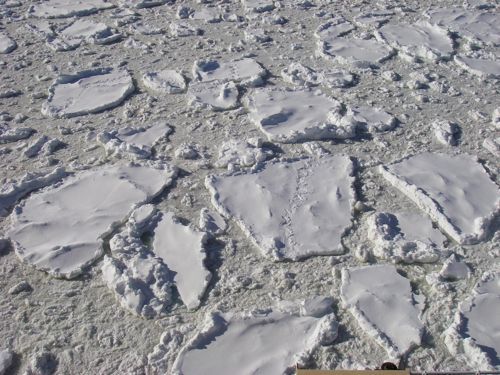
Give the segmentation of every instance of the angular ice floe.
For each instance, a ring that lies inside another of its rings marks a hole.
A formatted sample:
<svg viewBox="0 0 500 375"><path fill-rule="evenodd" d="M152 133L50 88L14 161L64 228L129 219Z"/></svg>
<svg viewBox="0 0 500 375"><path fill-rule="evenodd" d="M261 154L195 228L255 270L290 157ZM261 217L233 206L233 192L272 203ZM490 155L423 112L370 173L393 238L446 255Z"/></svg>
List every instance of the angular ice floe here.
<svg viewBox="0 0 500 375"><path fill-rule="evenodd" d="M155 92L162 94L176 94L183 93L186 89L186 81L183 75L179 73L174 70L161 70L163 71L145 73L142 77L142 80L145 87Z"/></svg>
<svg viewBox="0 0 500 375"><path fill-rule="evenodd" d="M73 75L60 75L49 89L49 96L46 102L42 106L41 110L44 115L57 118L65 118L93 113L97 113L107 109L114 108L123 102L135 89L131 75L125 70L100 69L79 72Z"/></svg>
<svg viewBox="0 0 500 375"><path fill-rule="evenodd" d="M190 14L189 18L206 22L207 23L218 23L222 21L221 14L214 8L203 8L199 10L196 10Z"/></svg>
<svg viewBox="0 0 500 375"><path fill-rule="evenodd" d="M20 180L11 182L3 186L0 190L0 216L4 216L7 212L7 209L15 204L19 200L33 191L55 183L67 176L66 170L62 167L58 167L53 170L44 172L42 171L32 173L28 173L22 176Z"/></svg>
<svg viewBox="0 0 500 375"><path fill-rule="evenodd" d="M7 35L3 33L0 33L0 54L6 54L11 52L17 48L17 43Z"/></svg>
<svg viewBox="0 0 500 375"><path fill-rule="evenodd" d="M420 58L432 61L449 60L454 52L453 42L448 32L439 27L423 21L412 24L389 24L385 25L378 30L376 34L377 38L388 43L391 46L398 50L403 56L411 59Z"/></svg>
<svg viewBox="0 0 500 375"><path fill-rule="evenodd" d="M189 226L182 225L171 213L163 213L154 231L153 251L168 267L174 274L173 280L179 293L181 299L188 309L193 309L198 307L212 276L209 270L205 268L204 263L206 255L204 246L207 240L206 233L195 230Z"/></svg>
<svg viewBox="0 0 500 375"><path fill-rule="evenodd" d="M155 7L169 3L173 3L173 0L118 0L118 4L123 7L139 9Z"/></svg>
<svg viewBox="0 0 500 375"><path fill-rule="evenodd" d="M249 118L265 133L269 140L278 142L289 143L314 140L355 138L357 125L353 119L351 111L338 101L324 95L305 90L288 91L283 89L267 88L253 90L245 99L245 104L249 111Z"/></svg>
<svg viewBox="0 0 500 375"><path fill-rule="evenodd" d="M455 254L452 254L444 263L442 268L439 273L440 278L444 280L453 281L469 278L471 272L467 264L463 262L458 260Z"/></svg>
<svg viewBox="0 0 500 375"><path fill-rule="evenodd" d="M201 35L204 32L199 28L186 22L174 22L170 24L169 28L172 35L178 37L185 37Z"/></svg>
<svg viewBox="0 0 500 375"><path fill-rule="evenodd" d="M455 317L454 321L444 334L445 342L450 353L455 356L464 358L471 366L480 370L495 370L500 364L500 314L497 313L500 309L500 272L490 271L484 274L470 296L461 303Z"/></svg>
<svg viewBox="0 0 500 375"><path fill-rule="evenodd" d="M73 278L82 273L84 269L103 255L102 239L118 224L125 220L135 205L148 201L173 182L177 170L165 164L157 168L141 166L113 166L81 172L64 180L61 184L31 195L27 200L16 206L11 216L11 225L7 233L14 245L15 250L20 259L56 277Z"/></svg>
<svg viewBox="0 0 500 375"><path fill-rule="evenodd" d="M195 62L192 70L194 78L199 81L205 82L212 81L233 81L245 87L255 87L263 85L267 72L258 62L250 58L244 58L236 60L220 63L216 61L197 61Z"/></svg>
<svg viewBox="0 0 500 375"><path fill-rule="evenodd" d="M353 118L358 127L368 132L373 133L388 131L394 129L398 122L396 118L391 114L379 108L365 106L358 107L352 108Z"/></svg>
<svg viewBox="0 0 500 375"><path fill-rule="evenodd" d="M25 127L15 128L10 128L4 125L0 125L0 144L3 144L17 141L28 138L37 131L32 128Z"/></svg>
<svg viewBox="0 0 500 375"><path fill-rule="evenodd" d="M154 206L146 204L133 211L124 229L111 238L110 243L111 254L105 256L101 267L103 280L114 293L122 307L139 316L147 318L154 318L164 316L173 301L172 289L173 285L173 274L168 268L151 250L141 239L144 234L153 231L160 217Z"/></svg>
<svg viewBox="0 0 500 375"><path fill-rule="evenodd" d="M500 79L500 61L474 58L463 56L455 56L455 62L462 68L472 74L482 78L491 78Z"/></svg>
<svg viewBox="0 0 500 375"><path fill-rule="evenodd" d="M200 212L199 227L202 231L215 236L223 234L227 228L227 224L223 217L216 212L210 210L206 208L202 208Z"/></svg>
<svg viewBox="0 0 500 375"><path fill-rule="evenodd" d="M416 300L416 296L412 292L409 280L400 275L394 266L388 265L376 265L342 270L342 276L341 297L343 302L349 309L363 330L377 341L387 352L390 357L394 359L404 355L420 344L423 331L423 325L419 317L421 311Z"/></svg>
<svg viewBox="0 0 500 375"><path fill-rule="evenodd" d="M442 144L452 146L456 146L458 142L458 138L460 131L460 129L457 124L451 122L446 120L437 120L433 122L432 127L434 131L435 138Z"/></svg>
<svg viewBox="0 0 500 375"><path fill-rule="evenodd" d="M304 302L302 308L293 303L283 304L290 307L282 312L276 308L244 313L210 313L207 317L204 325L200 330L180 352L173 366L173 373L184 375L199 373L199 368L203 368L203 374L210 375L251 374L278 374L291 373L296 364L305 365L316 349L323 345L331 344L337 337L338 325L331 306L332 299L317 297ZM310 303L315 305L310 308Z"/></svg>
<svg viewBox="0 0 500 375"><path fill-rule="evenodd" d="M230 170L240 167L249 167L262 162L273 156L272 150L263 148L262 145L263 141L259 138L251 138L253 139L243 140L232 139L225 142L219 147L219 158L214 165L219 168L227 168Z"/></svg>
<svg viewBox="0 0 500 375"><path fill-rule="evenodd" d="M498 129L500 129L500 107L498 107L492 112L491 123L494 126Z"/></svg>
<svg viewBox="0 0 500 375"><path fill-rule="evenodd" d="M392 16L396 15L393 11L387 10L378 10L374 9L360 14L354 18L354 21L358 26L368 28L372 27L376 28L380 28L384 24L388 23Z"/></svg>
<svg viewBox="0 0 500 375"><path fill-rule="evenodd" d="M152 149L156 143L168 136L172 132L172 128L164 121L159 121L140 127L126 127L109 132L102 132L97 135L97 141L103 145L108 156L129 156L135 159L147 159L151 157L152 153Z"/></svg>
<svg viewBox="0 0 500 375"><path fill-rule="evenodd" d="M500 157L500 137L496 137L498 138L486 138L483 142L483 147L497 157Z"/></svg>
<svg viewBox="0 0 500 375"><path fill-rule="evenodd" d="M355 78L354 75L346 71L338 69L330 69L325 72L318 72L308 67L296 62L295 61L281 71L281 75L284 80L295 85L302 86L309 86L307 87L316 86L322 84L327 87L332 88L342 88L350 86L354 83Z"/></svg>
<svg viewBox="0 0 500 375"><path fill-rule="evenodd" d="M356 29L353 25L343 17L338 17L334 19L322 24L317 28L315 32L315 36L321 41L328 41L345 35Z"/></svg>
<svg viewBox="0 0 500 375"><path fill-rule="evenodd" d="M247 12L261 13L271 11L276 8L275 7L274 0L242 0L246 13Z"/></svg>
<svg viewBox="0 0 500 375"><path fill-rule="evenodd" d="M114 4L106 0L51 0L28 6L28 16L43 18L58 18L78 16L84 16L92 14L104 9L108 9L114 7Z"/></svg>
<svg viewBox="0 0 500 375"><path fill-rule="evenodd" d="M482 42L487 44L500 45L500 12L476 11L460 8L448 7L448 8L435 9L428 12L427 15L431 23L439 26L446 30L452 31L470 40Z"/></svg>
<svg viewBox="0 0 500 375"><path fill-rule="evenodd" d="M437 229L433 228L431 220L426 217L419 214L407 212L401 212L394 214L386 212L380 212L372 215L367 219L368 227L368 237L373 243L373 254L378 258L390 260L396 263L429 263L436 262L439 258L439 250L443 245L446 239Z"/></svg>
<svg viewBox="0 0 500 375"><path fill-rule="evenodd" d="M450 155L426 152L387 166L380 166L379 171L388 181L406 195L435 222L445 232L459 244L472 244L481 241L488 235L490 225L500 213L500 191L498 187L490 178L482 165L477 162L477 158L467 155Z"/></svg>
<svg viewBox="0 0 500 375"><path fill-rule="evenodd" d="M374 39L368 39L346 38L336 37L334 38L320 39L318 46L318 51L319 55L336 63L343 64L360 69L368 69L377 66L392 57L395 53L393 49L385 44Z"/></svg>
<svg viewBox="0 0 500 375"><path fill-rule="evenodd" d="M57 37L49 37L47 40L48 46L57 51L65 51L72 50L80 46L83 42L102 45L112 43L120 39L121 38L121 34L113 32L108 26L103 23L82 19L77 19L77 20L65 28L57 34Z"/></svg>
<svg viewBox="0 0 500 375"><path fill-rule="evenodd" d="M339 254L343 252L342 237L351 226L352 208L355 202L353 167L351 160L345 156L327 157L301 160L297 161L268 163L262 170L250 173L240 174L236 173L227 175L208 177L205 183L212 195L212 203L222 214L229 218L234 218L242 229L257 246L265 256L275 260L291 259L296 260L316 255L324 255Z"/></svg>
<svg viewBox="0 0 500 375"><path fill-rule="evenodd" d="M216 111L220 111L233 109L239 107L239 91L237 85L231 81L226 82L222 81L210 81L206 82L194 82L190 84L187 93L188 104L204 108L208 108Z"/></svg>

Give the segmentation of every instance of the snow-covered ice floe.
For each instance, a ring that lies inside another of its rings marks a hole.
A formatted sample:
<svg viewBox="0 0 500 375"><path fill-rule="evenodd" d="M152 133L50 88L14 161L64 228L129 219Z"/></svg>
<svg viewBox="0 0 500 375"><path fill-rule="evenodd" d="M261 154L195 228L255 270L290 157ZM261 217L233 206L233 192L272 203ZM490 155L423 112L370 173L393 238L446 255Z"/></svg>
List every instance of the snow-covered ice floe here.
<svg viewBox="0 0 500 375"><path fill-rule="evenodd" d="M162 94L176 94L183 93L186 89L187 86L186 81L183 75L174 70L167 69L156 72L148 72L143 75L142 80L145 87L157 93Z"/></svg>
<svg viewBox="0 0 500 375"><path fill-rule="evenodd" d="M202 328L180 352L174 364L173 373L181 375L198 374L201 367L205 375L262 374L285 374L293 370L296 364L305 364L319 346L333 343L337 336L338 324L332 309L332 299L327 297L314 297L299 303L283 303L283 309L276 308L242 313L209 313Z"/></svg>
<svg viewBox="0 0 500 375"><path fill-rule="evenodd" d="M233 81L244 87L255 87L263 85L267 72L258 62L250 58L244 58L225 62L199 60L195 62L192 69L192 73L195 80L204 82L213 81Z"/></svg>
<svg viewBox="0 0 500 375"><path fill-rule="evenodd" d="M329 69L324 72L318 72L313 69L298 62L294 62L281 71L281 75L284 80L292 84L299 86L304 86L308 87L322 85L331 88L345 88L353 85L355 81L354 75L344 70L338 69Z"/></svg>
<svg viewBox="0 0 500 375"><path fill-rule="evenodd" d="M232 81L209 81L207 82L192 82L189 86L187 93L187 97L189 105L204 108L208 108L215 111L220 111L234 109L239 107L239 91L237 85Z"/></svg>
<svg viewBox="0 0 500 375"><path fill-rule="evenodd" d="M16 253L20 259L54 276L71 279L82 273L84 269L103 255L102 239L118 225L124 221L135 206L150 200L173 182L177 173L176 169L167 165L160 165L156 167L132 166L112 166L80 172L66 179L59 185L47 188L32 195L16 207L11 215L11 225L6 234L13 243Z"/></svg>
<svg viewBox="0 0 500 375"><path fill-rule="evenodd" d="M500 191L497 185L492 181L482 165L478 163L477 158L464 154L455 156L438 153L425 152L387 166L380 166L379 171L389 182L407 196L434 221L438 224L440 228L459 244L472 244L482 241L489 233L490 225L500 213Z"/></svg>
<svg viewBox="0 0 500 375"><path fill-rule="evenodd" d="M285 162L270 162L261 170L250 173L239 173L207 177L206 184L212 195L212 203L221 213L229 218L234 218L243 230L253 241L265 256L275 260L291 259L296 260L316 255L339 254L343 252L342 237L351 226L352 208L355 202L353 162L345 156L327 157Z"/></svg>
<svg viewBox="0 0 500 375"><path fill-rule="evenodd" d="M6 54L11 52L17 48L17 43L11 38L7 35L3 33L0 33L0 54Z"/></svg>
<svg viewBox="0 0 500 375"><path fill-rule="evenodd" d="M500 314L497 313L500 309L500 271L488 271L482 277L470 296L461 303L452 324L444 333L444 339L448 349L454 356L464 357L465 361L478 370L496 370L500 364L499 356L500 352Z"/></svg>
<svg viewBox="0 0 500 375"><path fill-rule="evenodd" d="M169 4L174 2L174 0L118 0L118 4L122 7L139 9L148 8L154 7L166 4Z"/></svg>
<svg viewBox="0 0 500 375"><path fill-rule="evenodd" d="M249 167L261 163L270 158L275 154L271 150L263 147L263 142L261 138L253 138L245 140L231 139L223 143L222 144L219 149L219 158L214 165L219 168L228 168L229 171L240 167Z"/></svg>
<svg viewBox="0 0 500 375"><path fill-rule="evenodd" d="M49 96L46 102L42 106L42 113L47 116L58 118L65 118L100 112L107 109L113 108L119 105L136 89L129 73L125 70L98 69L98 70L83 71L72 75L60 75L49 89Z"/></svg>
<svg viewBox="0 0 500 375"><path fill-rule="evenodd" d="M399 51L403 56L412 59L423 58L435 62L442 60L450 60L454 51L453 42L448 32L437 26L424 21L421 21L414 24L388 24L381 27L376 33L377 37Z"/></svg>
<svg viewBox="0 0 500 375"><path fill-rule="evenodd" d="M0 144L2 144L14 142L28 138L36 132L35 129L27 127L11 128L5 125L0 124Z"/></svg>
<svg viewBox="0 0 500 375"><path fill-rule="evenodd" d="M439 258L439 250L443 245L446 239L439 230L433 228L432 221L428 218L417 213L405 212L399 212L395 214L384 212L380 212L372 215L368 218L368 236L373 242L373 254L378 258L390 260L396 263L429 263L436 262Z"/></svg>
<svg viewBox="0 0 500 375"><path fill-rule="evenodd" d="M108 9L114 7L114 4L106 0L51 0L30 6L28 10L28 16L43 18L59 18L79 16L86 16L97 12L104 9Z"/></svg>
<svg viewBox="0 0 500 375"><path fill-rule="evenodd" d="M455 56L455 62L463 69L467 71L472 74L482 78L489 78L500 79L500 61L494 60L482 59L463 56Z"/></svg>
<svg viewBox="0 0 500 375"><path fill-rule="evenodd" d="M420 344L423 331L423 325L419 317L422 308L417 301L417 296L413 294L409 280L400 275L392 265L376 265L356 268L342 269L342 276L341 297L343 302L349 309L362 329L376 340L387 352L390 357L394 359L404 355Z"/></svg>

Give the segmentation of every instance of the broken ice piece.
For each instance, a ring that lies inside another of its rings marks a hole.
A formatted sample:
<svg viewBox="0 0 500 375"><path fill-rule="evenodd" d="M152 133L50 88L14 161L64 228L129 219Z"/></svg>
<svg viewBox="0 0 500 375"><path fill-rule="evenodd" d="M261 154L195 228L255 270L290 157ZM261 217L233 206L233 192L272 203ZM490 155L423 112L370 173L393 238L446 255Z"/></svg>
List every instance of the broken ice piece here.
<svg viewBox="0 0 500 375"><path fill-rule="evenodd" d="M114 7L113 4L105 0L51 0L34 5L30 5L27 12L29 16L43 18L58 18L78 16L84 16L92 14L104 9L108 9Z"/></svg>
<svg viewBox="0 0 500 375"><path fill-rule="evenodd" d="M28 138L37 131L32 128L23 127L19 128L10 128L6 126L0 125L0 144L9 143Z"/></svg>
<svg viewBox="0 0 500 375"><path fill-rule="evenodd" d="M483 147L497 157L500 157L500 137L494 139L490 138L486 138L483 142Z"/></svg>
<svg viewBox="0 0 500 375"><path fill-rule="evenodd" d="M300 306L293 306L289 303L291 311L281 311L269 309L259 312L231 313L224 314L217 312L208 314L204 325L200 330L180 352L174 363L173 372L180 374L191 374L197 372L203 366L203 373L207 375L238 374L284 374L294 369L297 363L303 365L321 345L331 344L337 336L338 324L331 309L319 309L315 308L323 304L319 297L310 301L316 306L309 308L309 303L305 301L302 305L303 314L298 313ZM312 314L308 315L310 309Z"/></svg>
<svg viewBox="0 0 500 375"><path fill-rule="evenodd" d="M284 80L295 85L304 86L316 86L322 84L330 88L342 88L350 86L354 83L355 78L352 74L346 71L338 69L330 69L325 72L318 72L308 67L296 62L295 61L281 71L281 75Z"/></svg>
<svg viewBox="0 0 500 375"><path fill-rule="evenodd" d="M270 141L290 143L313 140L340 139L354 138L356 134L356 124L352 117L352 111L346 109L344 105L338 101L324 95L305 90L288 91L283 89L270 88L254 89L246 98L244 102L249 111L249 117L267 136Z"/></svg>
<svg viewBox="0 0 500 375"><path fill-rule="evenodd" d="M460 133L460 129L457 124L451 122L446 120L437 120L433 122L432 127L434 130L434 134L437 140L442 144L452 146L456 146L459 141L457 139Z"/></svg>
<svg viewBox="0 0 500 375"><path fill-rule="evenodd" d="M271 11L276 8L275 7L274 0L242 0L246 13L247 12L261 13Z"/></svg>
<svg viewBox="0 0 500 375"><path fill-rule="evenodd" d="M154 231L153 251L167 266L170 270L174 272L174 282L179 293L181 299L188 309L194 309L198 307L212 276L209 270L206 269L204 262L206 257L205 246L207 239L206 233L195 230L189 226L182 225L171 213L163 213Z"/></svg>
<svg viewBox="0 0 500 375"><path fill-rule="evenodd" d="M328 41L345 35L356 29L353 25L343 17L336 17L334 19L322 24L317 28L315 32L315 36L321 41Z"/></svg>
<svg viewBox="0 0 500 375"><path fill-rule="evenodd" d="M248 28L244 30L245 40L249 42L260 43L272 42L272 39L264 29L258 28Z"/></svg>
<svg viewBox="0 0 500 375"><path fill-rule="evenodd" d="M376 340L387 352L391 358L395 359L406 354L413 348L420 345L423 329L423 325L419 317L420 311L416 301L416 297L412 292L409 280L400 275L394 266L388 265L376 265L356 268L342 269L342 276L341 297L343 302L349 309L362 329Z"/></svg>
<svg viewBox="0 0 500 375"><path fill-rule="evenodd" d="M126 218L135 205L148 201L158 194L167 186L171 184L177 172L174 168L164 165L157 168L138 166L113 166L80 172L68 178L56 187L50 187L34 194L15 208L11 216L11 225L7 233L14 246L16 253L21 260L54 276L71 279L82 273L84 268L90 265L103 255L102 238Z"/></svg>
<svg viewBox="0 0 500 375"><path fill-rule="evenodd" d="M0 54L6 54L11 52L17 48L17 43L11 38L7 35L3 33L0 33Z"/></svg>
<svg viewBox="0 0 500 375"><path fill-rule="evenodd" d="M442 268L439 273L439 275L442 279L452 281L464 279L468 278L470 275L470 270L466 263L462 262L457 259L456 255L452 254L444 263Z"/></svg>
<svg viewBox="0 0 500 375"><path fill-rule="evenodd" d="M173 70L168 69L157 72L148 72L143 75L142 80L146 88L158 93L163 94L176 94L183 93L187 87L185 79L183 75Z"/></svg>
<svg viewBox="0 0 500 375"><path fill-rule="evenodd" d="M172 22L169 27L170 27L170 31L173 36L180 37L185 37L201 35L203 32L201 29L192 25L187 22Z"/></svg>
<svg viewBox="0 0 500 375"><path fill-rule="evenodd" d="M355 202L353 167L350 158L343 156L326 156L320 159L314 158L297 161L268 163L262 170L246 174L236 173L227 175L207 177L206 185L212 195L212 203L226 217L235 219L242 229L258 247L264 256L280 261L285 259L296 260L316 255L340 254L343 252L342 237L351 226L352 208Z"/></svg>
<svg viewBox="0 0 500 375"><path fill-rule="evenodd" d="M491 121L492 125L493 125L498 129L500 129L500 107L497 107L492 113L492 117Z"/></svg>
<svg viewBox="0 0 500 375"><path fill-rule="evenodd" d="M123 7L139 9L155 7L158 6L174 2L171 0L118 0L119 5Z"/></svg>
<svg viewBox="0 0 500 375"><path fill-rule="evenodd" d="M219 149L219 158L214 165L219 168L225 168L232 169L236 167L249 167L262 162L273 156L272 150L262 148L262 140L258 139L250 139L246 141L242 140L232 139L223 143L222 144Z"/></svg>
<svg viewBox="0 0 500 375"><path fill-rule="evenodd" d="M215 236L223 234L227 228L227 224L222 216L217 213L210 210L206 208L202 208L200 212L199 226L201 230L207 233Z"/></svg>
<svg viewBox="0 0 500 375"><path fill-rule="evenodd" d="M358 124L358 127L364 128L364 130L371 133L388 131L394 129L398 123L396 118L389 113L381 109L365 106L352 108L354 121Z"/></svg>
<svg viewBox="0 0 500 375"><path fill-rule="evenodd" d="M250 58L245 58L221 63L217 61L209 61L199 60L195 62L192 70L194 78L199 81L205 82L212 81L233 81L245 87L255 87L263 85L267 72L258 62Z"/></svg>
<svg viewBox="0 0 500 375"><path fill-rule="evenodd" d="M113 108L121 104L135 89L132 78L128 72L124 70L99 69L79 72L73 75L60 75L49 89L49 97L46 102L42 105L42 113L48 116L58 118L65 118L93 113L97 113L107 109Z"/></svg>
<svg viewBox="0 0 500 375"><path fill-rule="evenodd" d="M194 82L190 84L187 93L188 103L191 105L210 108L211 110L218 111L228 110L236 108L239 106L239 91L237 85L231 81L227 82L219 81L209 81L207 82Z"/></svg>
<svg viewBox="0 0 500 375"><path fill-rule="evenodd" d="M491 224L500 213L500 191L498 187L490 178L482 165L477 162L477 158L464 154L455 156L437 153L426 152L404 159L399 162L386 166L380 166L379 171L388 181L406 195L435 222L445 232L459 244L472 244L480 242L488 235Z"/></svg>
<svg viewBox="0 0 500 375"><path fill-rule="evenodd" d="M62 30L58 35L61 40L69 46L67 49L63 48L61 50L69 50L78 47L83 41L94 44L102 45L115 42L121 38L121 34L115 33L104 23L81 19L77 19L77 20ZM61 49L55 48L57 50Z"/></svg>
<svg viewBox="0 0 500 375"><path fill-rule="evenodd" d="M489 78L500 79L500 61L483 59L472 58L464 56L455 56L454 60L459 66L470 73L483 78Z"/></svg>

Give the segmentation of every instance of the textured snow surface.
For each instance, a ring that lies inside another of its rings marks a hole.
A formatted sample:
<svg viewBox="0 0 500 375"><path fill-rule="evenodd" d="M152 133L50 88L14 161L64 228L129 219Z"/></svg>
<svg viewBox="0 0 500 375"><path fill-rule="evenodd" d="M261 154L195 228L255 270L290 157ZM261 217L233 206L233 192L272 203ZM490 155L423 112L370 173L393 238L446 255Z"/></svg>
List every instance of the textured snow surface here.
<svg viewBox="0 0 500 375"><path fill-rule="evenodd" d="M261 171L249 173L207 177L206 184L212 195L212 202L219 211L229 218L234 218L249 237L254 241L264 256L277 260L289 259L296 260L314 255L338 254L344 252L341 240L343 235L351 226L351 211L355 201L353 165L349 157L342 156L333 156L320 159L308 159L292 162L280 162L267 164Z"/></svg>
<svg viewBox="0 0 500 375"><path fill-rule="evenodd" d="M386 265L376 265L342 270L342 277L341 296L343 303L347 306L358 322L360 326L382 346L384 347L391 358L402 356L415 346L420 345L423 329L423 325L419 317L420 311L408 280L399 274L394 266Z"/></svg>
<svg viewBox="0 0 500 375"><path fill-rule="evenodd" d="M464 300L460 305L459 309L456 314L454 321L445 333L445 341L448 348L453 355L461 355L466 357L469 363L482 370L490 370L499 365L500 341L500 317L497 313L500 308L500 272L491 271L484 274L481 280L472 292L472 295Z"/></svg>
<svg viewBox="0 0 500 375"><path fill-rule="evenodd" d="M472 74L485 78L493 78L500 79L500 62L496 60L492 60L484 59L474 58L463 56L455 56L455 62L461 67Z"/></svg>
<svg viewBox="0 0 500 375"><path fill-rule="evenodd" d="M500 211L500 191L498 187L490 178L483 167L475 158L468 155L460 155L454 156L436 153L423 153L387 166L381 166L379 170L388 181L411 199L438 224L440 228L456 241L461 244L477 243L482 240L488 235L490 225L498 215Z"/></svg>
<svg viewBox="0 0 500 375"><path fill-rule="evenodd" d="M263 162L274 155L271 150L263 148L263 141L259 138L253 138L245 141L234 139L229 140L221 145L219 149L219 159L217 160L215 165L220 168L227 168L230 170L240 167L249 167Z"/></svg>
<svg viewBox="0 0 500 375"><path fill-rule="evenodd" d="M57 277L73 278L82 273L84 268L90 265L103 255L102 238L127 217L135 205L148 201L170 184L176 171L168 166L163 169L135 166L123 166L121 167L108 167L79 173L66 179L59 186L46 189L31 196L15 208L11 216L12 223L8 235L14 245L17 255L25 262L31 264L37 268Z"/></svg>
<svg viewBox="0 0 500 375"><path fill-rule="evenodd" d="M117 70L103 69L101 70L95 70L83 71L73 75L63 75L59 76L49 90L50 94L49 99L42 105L42 113L47 116L61 118L77 116L99 112L120 105L135 89L131 76L126 70Z"/></svg>
<svg viewBox="0 0 500 375"><path fill-rule="evenodd" d="M243 59L225 62L211 61L196 61L192 69L193 75L195 79L203 82L212 81L232 81L240 83L243 86L254 87L262 85L267 74L266 70L257 62L250 58L243 58Z"/></svg>
<svg viewBox="0 0 500 375"><path fill-rule="evenodd" d="M215 111L228 110L236 108L239 106L239 89L233 81L208 81L206 82L198 82L190 84L187 92L188 104L204 108L209 108Z"/></svg>
<svg viewBox="0 0 500 375"><path fill-rule="evenodd" d="M50 0L48 1L30 6L28 13L29 16L44 18L58 18L78 16L83 16L98 12L100 10L111 8L115 5L106 0Z"/></svg>
<svg viewBox="0 0 500 375"><path fill-rule="evenodd" d="M174 372L183 375L196 374L202 367L204 374L270 374L288 374L296 365L305 363L310 357L312 352L319 346L332 343L336 339L338 326L331 308L332 299L317 297L302 302L302 306L297 306L291 311L282 311L278 309L241 313L212 313L207 316L204 326L180 352L174 366Z"/></svg>
<svg viewBox="0 0 500 375"><path fill-rule="evenodd" d="M167 69L157 72L149 72L144 74L142 78L144 86L149 89L157 93L162 94L178 94L184 92L187 86L185 79L182 74L179 73L174 70Z"/></svg>

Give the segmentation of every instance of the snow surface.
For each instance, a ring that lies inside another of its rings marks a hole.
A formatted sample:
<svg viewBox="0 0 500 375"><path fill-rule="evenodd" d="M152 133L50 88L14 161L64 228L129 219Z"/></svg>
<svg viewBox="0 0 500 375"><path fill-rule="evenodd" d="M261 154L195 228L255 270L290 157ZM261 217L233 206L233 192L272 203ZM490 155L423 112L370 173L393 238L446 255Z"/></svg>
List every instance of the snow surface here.
<svg viewBox="0 0 500 375"><path fill-rule="evenodd" d="M245 87L254 87L261 86L264 82L267 72L258 62L250 58L245 58L226 62L210 61L196 61L192 69L193 76L196 80L204 82L213 81L234 81Z"/></svg>
<svg viewBox="0 0 500 375"><path fill-rule="evenodd" d="M455 62L461 67L465 70L477 76L484 78L493 78L500 79L500 62L495 60L481 59L464 56L455 56Z"/></svg>
<svg viewBox="0 0 500 375"><path fill-rule="evenodd" d="M274 155L273 154L272 150L263 148L262 139L258 138L243 140L232 139L225 142L219 147L219 158L214 165L219 168L227 168L229 171L241 167L249 167L263 162Z"/></svg>
<svg viewBox="0 0 500 375"><path fill-rule="evenodd" d="M208 81L206 82L198 82L190 84L187 92L188 104L204 108L209 108L215 111L229 110L239 107L239 89L233 81L226 82L222 81Z"/></svg>
<svg viewBox="0 0 500 375"><path fill-rule="evenodd" d="M144 74L142 78L144 86L154 92L161 94L176 94L183 93L186 89L187 85L185 79L182 74L170 69L166 69L158 72L149 72Z"/></svg>
<svg viewBox="0 0 500 375"><path fill-rule="evenodd" d="M0 33L0 54L6 54L11 52L16 49L17 45L15 41L7 35L3 33Z"/></svg>
<svg viewBox="0 0 500 375"><path fill-rule="evenodd" d="M28 12L28 16L43 18L60 18L78 16L84 16L95 13L101 10L111 8L114 6L111 2L104 0L51 0L30 6Z"/></svg>
<svg viewBox="0 0 500 375"><path fill-rule="evenodd" d="M257 246L264 256L277 260L291 259L296 260L315 255L339 254L344 252L341 240L343 235L351 226L351 212L355 201L353 164L349 158L344 156L333 156L320 159L308 159L292 162L279 162L267 164L262 170L249 173L207 177L206 184L212 195L212 202L217 209L228 218L234 218L243 230Z"/></svg>

